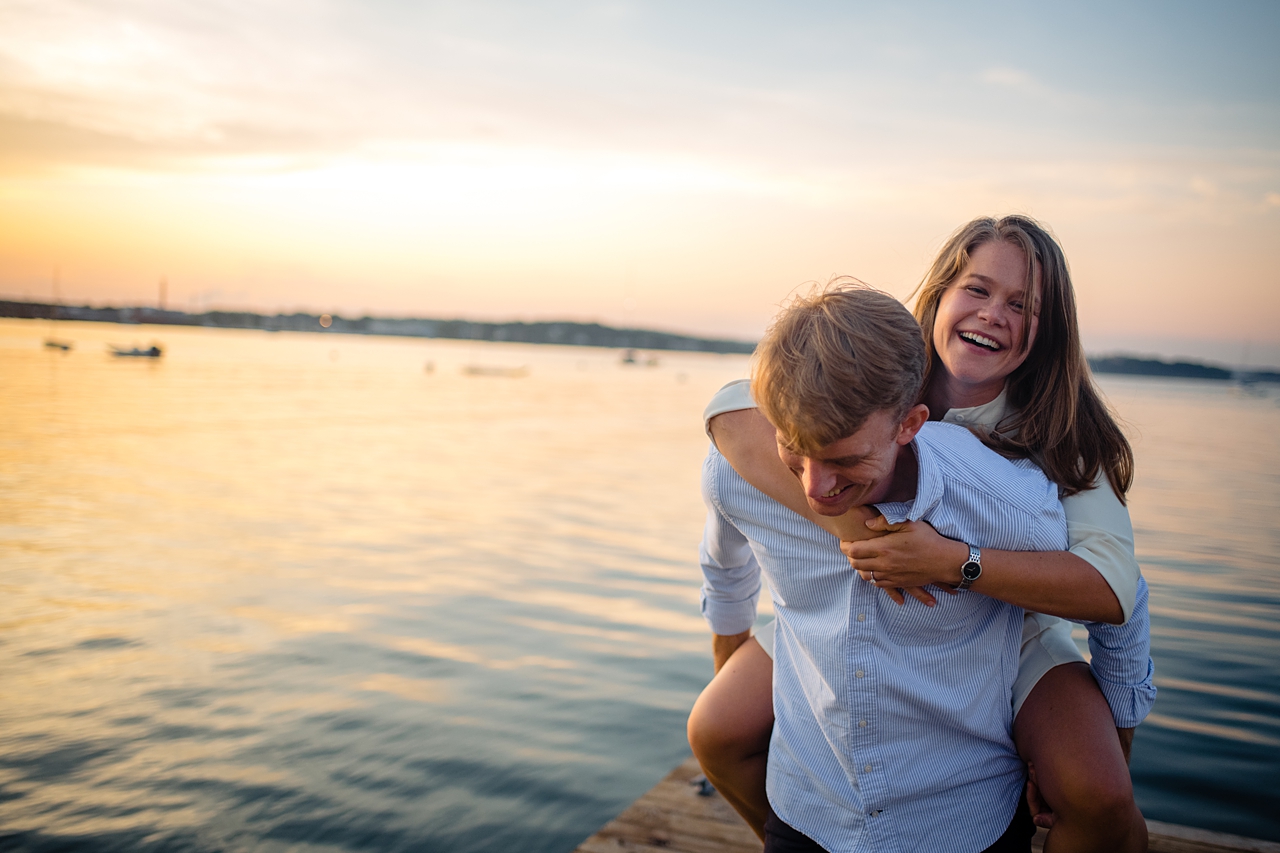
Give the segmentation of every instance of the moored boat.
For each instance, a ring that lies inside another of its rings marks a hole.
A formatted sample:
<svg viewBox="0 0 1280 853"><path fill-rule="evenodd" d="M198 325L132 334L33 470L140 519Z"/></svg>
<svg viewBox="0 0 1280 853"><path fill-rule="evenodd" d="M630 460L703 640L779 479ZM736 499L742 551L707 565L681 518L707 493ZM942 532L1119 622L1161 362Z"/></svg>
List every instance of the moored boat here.
<svg viewBox="0 0 1280 853"><path fill-rule="evenodd" d="M146 349L135 346L128 349L114 345L109 345L111 351L114 356L121 357L150 358L160 358L164 351L157 345L153 345Z"/></svg>

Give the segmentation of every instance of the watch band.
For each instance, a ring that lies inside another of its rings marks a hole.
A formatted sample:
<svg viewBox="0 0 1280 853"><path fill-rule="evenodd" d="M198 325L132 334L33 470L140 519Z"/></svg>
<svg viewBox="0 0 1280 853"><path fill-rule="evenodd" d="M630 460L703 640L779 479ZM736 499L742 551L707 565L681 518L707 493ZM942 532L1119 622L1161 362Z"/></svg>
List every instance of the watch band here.
<svg viewBox="0 0 1280 853"><path fill-rule="evenodd" d="M954 589L961 590L967 590L981 575L982 571L980 550L977 546L970 544L968 560L961 567L962 580Z"/></svg>

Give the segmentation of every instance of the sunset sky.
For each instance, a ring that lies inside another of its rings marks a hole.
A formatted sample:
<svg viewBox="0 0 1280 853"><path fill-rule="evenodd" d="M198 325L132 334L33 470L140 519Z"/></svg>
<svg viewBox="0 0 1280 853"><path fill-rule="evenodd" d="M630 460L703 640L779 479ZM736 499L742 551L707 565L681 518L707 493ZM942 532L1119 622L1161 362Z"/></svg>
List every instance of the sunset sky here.
<svg viewBox="0 0 1280 853"><path fill-rule="evenodd" d="M154 303L163 276L172 308L221 307L501 319L579 319L719 336L756 338L788 292L808 281L849 273L905 297L951 230L975 215L1026 212L1052 227L1072 263L1089 348L1280 365L1280 3L911 4L703 2L408 2L404 0L0 0L0 296L50 300L56 271L63 301L100 304Z"/></svg>

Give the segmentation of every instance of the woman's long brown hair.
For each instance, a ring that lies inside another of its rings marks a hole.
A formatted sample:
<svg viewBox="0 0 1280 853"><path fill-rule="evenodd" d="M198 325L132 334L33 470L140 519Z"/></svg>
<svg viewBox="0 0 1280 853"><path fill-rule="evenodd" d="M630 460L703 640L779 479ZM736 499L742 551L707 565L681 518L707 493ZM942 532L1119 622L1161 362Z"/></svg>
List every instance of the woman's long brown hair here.
<svg viewBox="0 0 1280 853"><path fill-rule="evenodd" d="M944 245L916 292L915 315L923 331L928 359L925 388L940 364L933 342L934 325L941 296L963 271L974 248L988 242L1005 241L1021 249L1027 259L1027 282L1040 270L1040 291L1032 311L1024 312L1023 347L1027 345L1034 310L1039 312L1039 327L1026 360L1006 379L1006 398L1011 412L984 440L1004 455L1032 458L1067 496L1093 488L1103 472L1121 503L1132 484L1134 472L1133 451L1095 386L1080 340L1074 292L1064 254L1047 230L1029 217L1014 215L999 219L979 218L960 228Z"/></svg>

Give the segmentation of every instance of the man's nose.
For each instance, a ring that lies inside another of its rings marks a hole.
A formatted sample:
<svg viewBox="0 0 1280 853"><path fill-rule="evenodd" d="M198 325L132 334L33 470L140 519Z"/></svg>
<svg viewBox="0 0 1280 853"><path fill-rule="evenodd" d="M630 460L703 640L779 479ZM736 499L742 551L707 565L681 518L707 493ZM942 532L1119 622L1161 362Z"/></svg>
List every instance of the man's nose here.
<svg viewBox="0 0 1280 853"><path fill-rule="evenodd" d="M834 488L836 478L834 472L827 466L808 459L803 466L801 480L808 497L819 497L825 495Z"/></svg>

